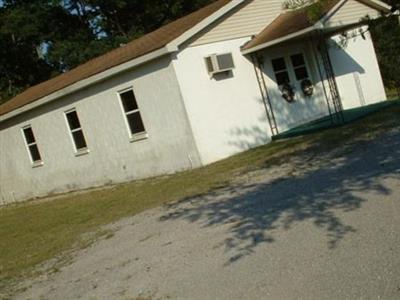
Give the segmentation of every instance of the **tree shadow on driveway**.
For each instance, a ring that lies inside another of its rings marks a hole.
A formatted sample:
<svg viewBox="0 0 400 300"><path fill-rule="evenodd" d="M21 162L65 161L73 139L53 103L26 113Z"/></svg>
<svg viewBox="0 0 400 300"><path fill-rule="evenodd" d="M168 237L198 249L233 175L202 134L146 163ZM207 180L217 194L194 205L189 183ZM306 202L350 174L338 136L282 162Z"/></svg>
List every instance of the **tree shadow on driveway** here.
<svg viewBox="0 0 400 300"><path fill-rule="evenodd" d="M381 182L386 178L395 178L400 180L400 131L388 133L385 137L372 142L361 143L339 155L325 154L321 158L315 153L304 153L287 163L295 170L294 174L275 176L267 176L260 181L239 182L218 190L202 195L175 203L167 206L165 215L161 217L160 221L183 219L192 223L196 222L205 227L224 225L228 226L227 238L223 241L228 257L227 265L232 263L253 252L256 247L263 243L272 243L277 238L274 234L276 228L288 230L298 222L310 221L317 227L323 230L328 240L328 247L334 250L340 240L357 229L343 222L338 212L348 212L360 209L366 200L359 194L366 194L386 196L394 193Z"/></svg>

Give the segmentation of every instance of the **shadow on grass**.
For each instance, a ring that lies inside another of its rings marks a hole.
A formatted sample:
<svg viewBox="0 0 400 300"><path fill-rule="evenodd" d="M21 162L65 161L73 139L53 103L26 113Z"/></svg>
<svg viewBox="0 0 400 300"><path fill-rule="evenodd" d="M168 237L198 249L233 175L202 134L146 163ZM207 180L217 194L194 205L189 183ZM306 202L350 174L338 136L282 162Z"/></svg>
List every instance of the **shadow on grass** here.
<svg viewBox="0 0 400 300"><path fill-rule="evenodd" d="M293 175L266 176L262 181L250 183L242 182L195 197L190 198L167 206L167 211L160 221L183 219L189 222L197 222L205 227L224 225L228 226L227 236L223 243L227 256L227 265L253 253L254 249L260 244L273 242L279 237L274 234L276 230L288 230L297 223L304 221L310 221L324 232L327 238L329 248L334 249L345 236L356 231L354 227L343 222L340 217L340 213L360 209L365 200L358 192L365 192L386 195L393 193L382 182L383 178L393 177L400 178L400 132L396 129L376 141L362 142L343 151L338 155L333 152L321 155L320 149L327 140L321 139L312 141L319 146L302 151L294 159L285 165L295 170ZM275 166L277 170L281 167Z"/></svg>

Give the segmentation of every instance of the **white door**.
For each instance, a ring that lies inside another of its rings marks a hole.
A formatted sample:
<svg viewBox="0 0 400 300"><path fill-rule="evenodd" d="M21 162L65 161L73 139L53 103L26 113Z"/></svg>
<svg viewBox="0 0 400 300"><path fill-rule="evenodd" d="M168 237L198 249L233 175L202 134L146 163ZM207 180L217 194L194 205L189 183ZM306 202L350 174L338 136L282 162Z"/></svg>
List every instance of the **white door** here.
<svg viewBox="0 0 400 300"><path fill-rule="evenodd" d="M264 70L268 78L270 95L273 108L279 131L281 132L325 115L327 111L327 107L323 102L322 93L316 86L316 77L312 71L306 57L305 52L297 47L291 51L287 50L275 51L266 54L264 61ZM294 93L293 102L290 102L282 96L282 90L285 84L289 85ZM312 83L314 87L314 91L312 95L308 96L303 92L302 85L303 81Z"/></svg>

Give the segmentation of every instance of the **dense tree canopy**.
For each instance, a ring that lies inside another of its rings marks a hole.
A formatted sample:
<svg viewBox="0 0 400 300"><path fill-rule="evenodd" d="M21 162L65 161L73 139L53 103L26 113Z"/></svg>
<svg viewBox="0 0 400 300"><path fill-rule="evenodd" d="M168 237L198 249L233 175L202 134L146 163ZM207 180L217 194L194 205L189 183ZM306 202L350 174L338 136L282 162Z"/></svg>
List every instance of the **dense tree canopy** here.
<svg viewBox="0 0 400 300"><path fill-rule="evenodd" d="M121 44L147 33L208 3L213 0L197 0L193 1L181 0L39 0L1 0L0 5L0 103L6 101L26 88L72 68Z"/></svg>
<svg viewBox="0 0 400 300"><path fill-rule="evenodd" d="M375 48L382 73L383 80L387 88L393 89L397 91L398 96L400 96L400 34L399 17L395 15L388 18L371 21L369 26L374 42ZM400 8L400 4L396 1L399 8Z"/></svg>
<svg viewBox="0 0 400 300"><path fill-rule="evenodd" d="M159 27L213 1L212 0L65 0L0 0L0 103L6 101L28 87L66 71L90 59ZM398 52L400 35L398 23L394 20L376 24L377 48L384 77L390 85L394 85L396 77L398 78L399 62L394 60L393 51ZM390 4L399 7L399 0L385 0Z"/></svg>

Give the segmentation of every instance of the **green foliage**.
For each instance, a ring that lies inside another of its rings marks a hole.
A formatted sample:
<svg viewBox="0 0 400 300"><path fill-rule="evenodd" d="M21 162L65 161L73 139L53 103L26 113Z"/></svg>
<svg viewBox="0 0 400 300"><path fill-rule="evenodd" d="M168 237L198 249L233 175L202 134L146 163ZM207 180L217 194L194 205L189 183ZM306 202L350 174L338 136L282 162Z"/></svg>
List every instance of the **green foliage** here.
<svg viewBox="0 0 400 300"><path fill-rule="evenodd" d="M37 55L37 47L40 45L37 38L40 28L38 19L44 17L37 11L32 11L31 15L28 10L24 10L20 8L9 12L6 7L0 7L0 102L5 100L31 85L48 78L51 74L51 69L44 60ZM38 13L37 17L33 16Z"/></svg>
<svg viewBox="0 0 400 300"><path fill-rule="evenodd" d="M104 53L146 33L156 29L213 1L207 0L86 0L0 0L0 103L4 102L29 87L75 67L92 58ZM374 24L376 44L384 78L390 85L396 85L395 80L398 76L398 55L393 52L399 49L398 26L378 24ZM331 0L321 0L307 7L310 20L314 21L319 19L323 11L323 4ZM286 8L293 9L306 6L311 3L310 0L288 0L285 4ZM389 4L400 8L399 0L384 0Z"/></svg>
<svg viewBox="0 0 400 300"><path fill-rule="evenodd" d="M292 10L301 8L311 4L311 0L288 0L283 3L283 8L285 9Z"/></svg>
<svg viewBox="0 0 400 300"><path fill-rule="evenodd" d="M81 63L83 61L73 61L74 55L81 52L91 41L96 39L90 28L76 16L71 14L56 2L39 0L27 1L10 1L6 0L0 10L0 85L0 102L3 102L28 87L48 79L65 69L65 62ZM56 53L64 48L72 41L78 42L74 50L61 52L55 57ZM60 45L54 52L53 45Z"/></svg>
<svg viewBox="0 0 400 300"><path fill-rule="evenodd" d="M399 53L400 45L400 30L399 21L397 16L391 16L393 17L371 21L369 27L375 43L375 47L383 78L385 84L388 88L400 90L400 57Z"/></svg>
<svg viewBox="0 0 400 300"><path fill-rule="evenodd" d="M326 1L322 1L322 0L315 3L309 7L307 12L308 16L308 17L312 22L316 22L323 16L324 12L324 6Z"/></svg>
<svg viewBox="0 0 400 300"><path fill-rule="evenodd" d="M288 9L293 10L305 8L310 22L315 22L319 20L322 16L324 12L324 7L325 3L330 0L320 0L316 2L315 2L311 0L288 0L284 2L283 7L284 9Z"/></svg>
<svg viewBox="0 0 400 300"><path fill-rule="evenodd" d="M160 0L53 0L2 0L0 4L0 103L4 102L29 87L75 67L118 46L153 30L207 4L213 0L197 0L193 1L177 0L164 1Z"/></svg>

